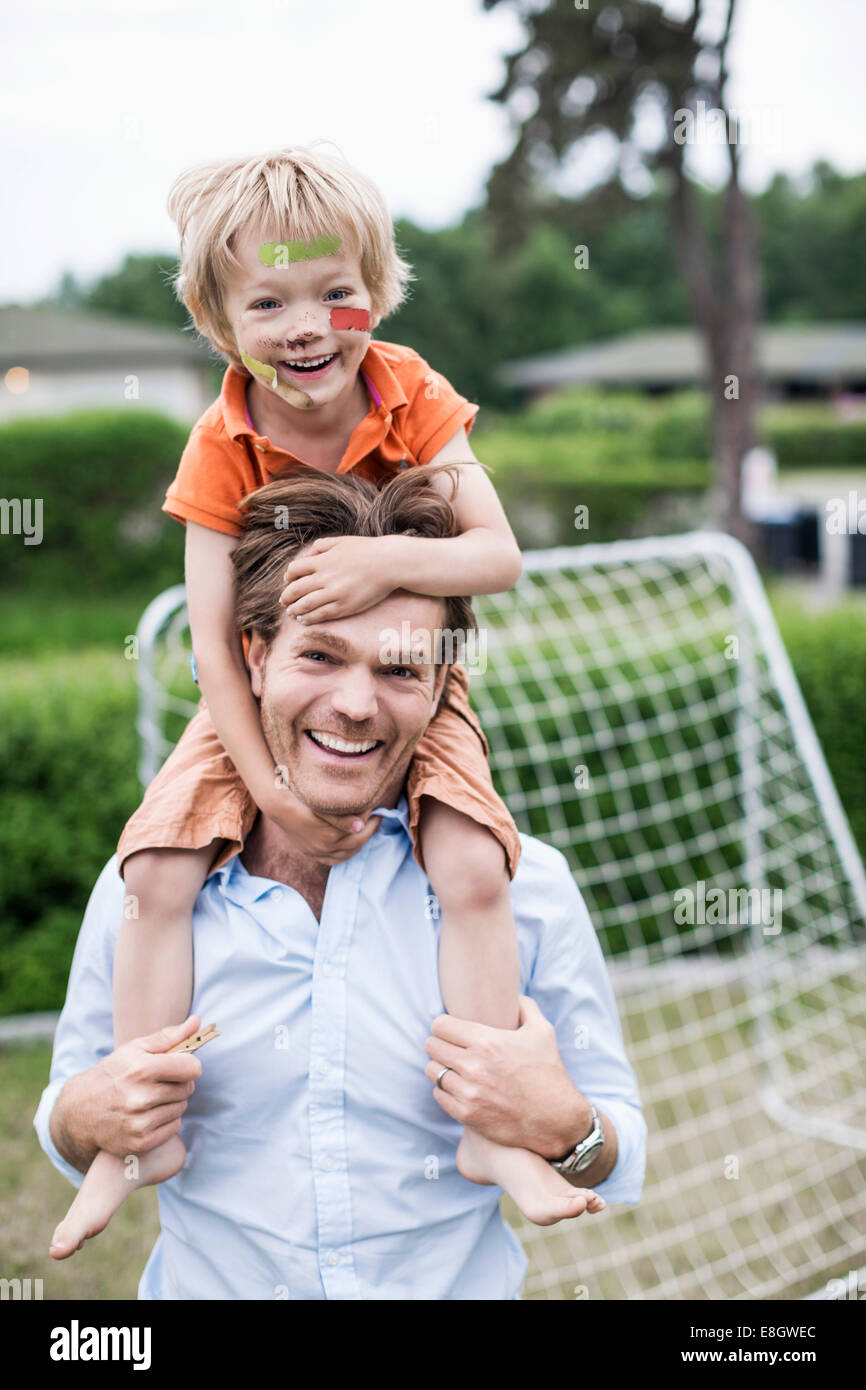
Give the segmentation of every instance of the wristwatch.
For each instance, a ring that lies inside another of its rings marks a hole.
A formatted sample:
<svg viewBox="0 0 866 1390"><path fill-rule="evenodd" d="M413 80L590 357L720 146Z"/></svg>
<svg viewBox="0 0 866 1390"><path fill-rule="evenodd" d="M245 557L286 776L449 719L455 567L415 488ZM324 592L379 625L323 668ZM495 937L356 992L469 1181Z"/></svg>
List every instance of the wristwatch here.
<svg viewBox="0 0 866 1390"><path fill-rule="evenodd" d="M604 1144L604 1134L597 1109L590 1100L593 1126L587 1137L576 1145L563 1159L548 1160L553 1168L565 1174L579 1173L589 1167Z"/></svg>

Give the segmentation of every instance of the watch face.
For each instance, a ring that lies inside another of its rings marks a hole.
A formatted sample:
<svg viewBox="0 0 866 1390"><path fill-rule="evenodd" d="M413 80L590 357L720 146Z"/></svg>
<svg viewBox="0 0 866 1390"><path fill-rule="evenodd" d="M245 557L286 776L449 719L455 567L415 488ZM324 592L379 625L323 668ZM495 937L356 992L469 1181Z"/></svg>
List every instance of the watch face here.
<svg viewBox="0 0 866 1390"><path fill-rule="evenodd" d="M574 1156L575 1160L573 1164L569 1165L571 1172L578 1173L591 1165L597 1153L604 1146L604 1133L597 1113L593 1107L593 1130L576 1150Z"/></svg>
<svg viewBox="0 0 866 1390"><path fill-rule="evenodd" d="M592 1164L599 1149L603 1144L603 1136L600 1142L594 1145L591 1150L576 1161L571 1171L577 1173L581 1172Z"/></svg>
<svg viewBox="0 0 866 1390"><path fill-rule="evenodd" d="M597 1154L604 1144L604 1135L600 1120L593 1106L593 1128L587 1136L565 1159L551 1162L551 1166L558 1171L565 1173L579 1173L591 1165Z"/></svg>

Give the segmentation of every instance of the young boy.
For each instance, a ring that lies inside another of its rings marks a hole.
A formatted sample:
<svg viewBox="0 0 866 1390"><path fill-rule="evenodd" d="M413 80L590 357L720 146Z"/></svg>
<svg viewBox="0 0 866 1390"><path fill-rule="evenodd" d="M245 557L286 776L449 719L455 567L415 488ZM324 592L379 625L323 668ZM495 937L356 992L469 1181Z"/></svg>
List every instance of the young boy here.
<svg viewBox="0 0 866 1390"><path fill-rule="evenodd" d="M375 832L379 819L321 818L302 805L276 770L263 735L241 645L234 630L231 551L242 528L241 499L289 468L311 467L339 475L352 469L380 483L406 467L454 463L458 483L452 500L460 533L451 539L342 537L322 540L288 567L282 602L299 623L319 622L366 610L399 586L430 595L493 593L513 588L521 571L521 556L500 502L466 439L477 410L409 348L371 340L371 331L404 299L411 268L397 255L388 211L376 186L342 161L297 147L266 156L194 169L176 180L168 204L181 236L181 268L176 285L199 330L228 361L221 395L194 427L163 509L186 525L186 585L193 646L204 702L125 829L117 850L127 896L138 900L138 918L121 923L114 973L115 1045L187 1016L193 988L191 916L205 877L239 850L259 811L328 864L348 858ZM415 857L428 877L441 909L439 970L443 998L450 1014L504 1028L517 1027L520 972L508 887L519 858L518 832L490 780L486 739L468 701L468 677L455 663L446 696L414 754L407 785ZM528 1218L542 1225L604 1207L602 1198L571 1185L539 1155L494 1144L467 1128L458 1149L458 1167L470 1180L503 1186ZM130 1177L121 1157L98 1153L67 1216L54 1233L50 1254L64 1259L103 1228L131 1188L173 1177L186 1159L176 1120L173 1135L141 1158L137 1178ZM327 754L348 758L369 754L346 745ZM447 471L430 478L449 493Z"/></svg>

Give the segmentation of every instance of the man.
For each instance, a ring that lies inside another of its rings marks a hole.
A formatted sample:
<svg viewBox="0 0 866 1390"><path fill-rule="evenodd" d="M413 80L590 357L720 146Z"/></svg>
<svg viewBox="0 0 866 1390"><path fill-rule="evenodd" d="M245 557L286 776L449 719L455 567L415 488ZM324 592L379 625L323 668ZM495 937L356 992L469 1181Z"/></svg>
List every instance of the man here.
<svg viewBox="0 0 866 1390"><path fill-rule="evenodd" d="M321 535L448 534L452 518L419 469L378 491L362 479L293 476L257 492L236 554L238 626L249 633L251 682L275 765L307 805L318 813L376 815L378 828L355 855L332 865L305 855L274 823L260 815L242 850L210 874L195 906L195 1016L183 1025L113 1050L111 976L124 887L111 860L94 888L77 945L48 1084L35 1120L40 1143L55 1165L76 1185L99 1148L124 1156L145 1153L183 1125L187 1166L160 1190L161 1231L138 1288L143 1299L509 1299L518 1298L527 1260L499 1212L500 1189L467 1181L455 1163L463 1123L493 1141L526 1147L565 1166L569 1181L610 1201L638 1202L644 1177L645 1127L596 936L562 854L526 835L511 890L521 963L522 1027L508 1032L444 1016L437 969L438 921L428 882L413 855L404 785L411 755L441 700L449 674L435 635L474 625L469 602L396 591L369 610L314 627L298 624L277 604L285 566L316 538L308 518L322 516ZM216 1020L220 1035L199 1058L165 1052L201 1019ZM317 729L351 742L376 740L375 756L346 761L309 736ZM410 631L413 642L398 664L383 652L383 634Z"/></svg>

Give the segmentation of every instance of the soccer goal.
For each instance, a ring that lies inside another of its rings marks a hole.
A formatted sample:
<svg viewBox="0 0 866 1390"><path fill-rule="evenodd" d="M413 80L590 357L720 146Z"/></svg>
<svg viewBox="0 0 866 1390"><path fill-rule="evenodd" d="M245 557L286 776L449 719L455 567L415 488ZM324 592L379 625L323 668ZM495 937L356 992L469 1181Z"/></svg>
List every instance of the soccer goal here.
<svg viewBox="0 0 866 1390"><path fill-rule="evenodd" d="M630 1062L635 1067L649 1130L647 1175L642 1203L550 1228L532 1227L505 1205L531 1260L523 1297L563 1299L759 1299L837 1296L862 1282L866 1167L866 876L753 563L745 548L724 534L695 534L528 553L515 591L475 601L480 628L471 694L490 742L495 781L521 829L556 846L567 857L608 959ZM149 606L140 628L142 779L150 781L191 710L184 589L178 585Z"/></svg>

